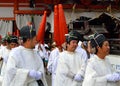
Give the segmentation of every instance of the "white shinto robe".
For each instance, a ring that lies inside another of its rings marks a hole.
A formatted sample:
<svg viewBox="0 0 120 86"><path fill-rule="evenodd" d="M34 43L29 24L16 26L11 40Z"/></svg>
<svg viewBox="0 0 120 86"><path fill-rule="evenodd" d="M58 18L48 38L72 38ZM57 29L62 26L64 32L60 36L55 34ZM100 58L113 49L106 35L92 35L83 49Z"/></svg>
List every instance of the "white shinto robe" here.
<svg viewBox="0 0 120 86"><path fill-rule="evenodd" d="M88 64L86 70L85 77L83 82L83 86L116 86L120 86L120 85L118 85L118 82L108 82L106 78L106 75L109 74L113 73L113 71L111 65L109 63L108 59L101 59L96 55L93 56L95 57L90 58L88 62Z"/></svg>
<svg viewBox="0 0 120 86"><path fill-rule="evenodd" d="M68 72L70 72L70 71L75 74L79 74L84 77L85 70L86 68L86 64L87 58L83 57L82 58L82 54L77 52L72 52L64 51L61 53L60 54L58 61L56 72L55 81L54 86L82 86L82 82L78 82L74 80L71 78L67 77Z"/></svg>
<svg viewBox="0 0 120 86"><path fill-rule="evenodd" d="M58 57L59 53L59 52L58 48L55 48L55 49L51 51L49 58L47 67L48 71L52 73L52 86L54 86L54 78L56 74L56 68L57 66L56 61Z"/></svg>
<svg viewBox="0 0 120 86"><path fill-rule="evenodd" d="M8 49L6 48L8 47L4 47L2 50L2 56L3 60L7 60L6 61L6 62L4 61L3 62L1 72L1 76L4 76L6 69L6 63L7 62L10 51L12 50Z"/></svg>
<svg viewBox="0 0 120 86"><path fill-rule="evenodd" d="M16 48L14 48L10 53L10 57L9 55L6 71L6 73L4 77L2 86L38 86L38 85L35 79L34 79L30 77L29 77L28 73L30 70L34 70L39 71L43 73L43 76L41 80L43 81L44 85L45 86L47 86L46 79L45 80L44 70L43 63L41 59L38 54L37 54L35 50L31 49L28 49L21 46L20 46Z"/></svg>
<svg viewBox="0 0 120 86"><path fill-rule="evenodd" d="M9 48L8 50L7 47L3 47L0 52L1 52L1 55L0 55L3 59L1 66L0 77L0 86L2 85L3 77L5 73L6 69L6 63L10 52ZM6 61L4 61L5 59Z"/></svg>

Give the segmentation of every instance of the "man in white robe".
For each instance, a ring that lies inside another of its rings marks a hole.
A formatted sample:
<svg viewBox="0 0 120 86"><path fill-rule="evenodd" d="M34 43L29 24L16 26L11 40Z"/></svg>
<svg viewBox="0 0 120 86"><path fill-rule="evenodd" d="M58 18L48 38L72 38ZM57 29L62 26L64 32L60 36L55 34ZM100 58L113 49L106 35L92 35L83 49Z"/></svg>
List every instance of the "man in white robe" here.
<svg viewBox="0 0 120 86"><path fill-rule="evenodd" d="M6 48L6 39L4 38L3 37L0 41L1 42L0 47L0 68L2 65L3 61L2 54L3 54L2 50L5 46ZM1 68L0 70L1 72Z"/></svg>
<svg viewBox="0 0 120 86"><path fill-rule="evenodd" d="M59 49L57 47L51 51L48 62L47 68L50 73L52 73L52 65L55 59L59 54Z"/></svg>
<svg viewBox="0 0 120 86"><path fill-rule="evenodd" d="M116 86L120 86L120 85L118 85L119 83L115 81L110 81L112 82L108 81L107 80L107 75L110 74L114 73L114 71L112 69L111 65L108 60L109 59L104 59L104 60L99 58L97 55L94 55L88 62L87 69L86 67L85 79L83 83L83 86Z"/></svg>
<svg viewBox="0 0 120 86"><path fill-rule="evenodd" d="M79 33L76 31L71 31L68 35L66 39L67 43L67 50L62 52L63 53L60 53L57 66L54 86L82 86L82 82L83 80L86 67L87 58L85 56L84 58L82 54L75 51L78 45L78 43L80 36L79 38Z"/></svg>
<svg viewBox="0 0 120 86"><path fill-rule="evenodd" d="M47 68L50 73L52 73L52 86L55 86L54 83L55 78L56 74L57 62L59 57L58 57L60 52L62 52L61 49L61 48L56 47L56 48L52 50L50 54L48 63Z"/></svg>
<svg viewBox="0 0 120 86"><path fill-rule="evenodd" d="M3 58L3 62L1 72L1 76L4 76L6 70L6 66L9 55L10 51L18 45L18 41L17 37L13 35L8 35L10 36L6 36L6 40L7 44L6 42L6 47L2 48L1 52L2 52L1 58L2 57Z"/></svg>
<svg viewBox="0 0 120 86"><path fill-rule="evenodd" d="M6 73L3 79L3 83L2 86L39 86L37 82L39 80L41 80L43 82L44 86L48 86L47 85L45 77L43 63L37 52L34 50L33 50L35 46L36 42L36 33L33 28L32 28L28 26L24 26L20 31L20 35L23 39L23 46L19 46L19 47L13 49L10 53L7 64Z"/></svg>
<svg viewBox="0 0 120 86"><path fill-rule="evenodd" d="M112 67L109 62L107 58L106 60L106 55L108 55L110 50L109 43L104 36L105 35L99 34L95 34L95 36L91 40L92 48L93 46L96 50L95 55L91 58L89 59L88 64L86 68L85 77L83 82L83 86L120 86L119 81L120 83L120 74L115 72L112 68Z"/></svg>
<svg viewBox="0 0 120 86"><path fill-rule="evenodd" d="M78 45L75 51L81 53L83 57L88 58L86 51L81 47L81 44L83 42L79 41L78 44ZM81 43L80 43L80 42L81 42Z"/></svg>
<svg viewBox="0 0 120 86"><path fill-rule="evenodd" d="M16 46L18 43L17 37L12 35L9 35L5 37L6 41L6 47L3 47L1 50L0 58L1 57L3 59L1 67L0 78L0 86L2 85L2 81L4 80L2 80L4 75L6 71L6 66L9 54L12 48L16 47Z"/></svg>

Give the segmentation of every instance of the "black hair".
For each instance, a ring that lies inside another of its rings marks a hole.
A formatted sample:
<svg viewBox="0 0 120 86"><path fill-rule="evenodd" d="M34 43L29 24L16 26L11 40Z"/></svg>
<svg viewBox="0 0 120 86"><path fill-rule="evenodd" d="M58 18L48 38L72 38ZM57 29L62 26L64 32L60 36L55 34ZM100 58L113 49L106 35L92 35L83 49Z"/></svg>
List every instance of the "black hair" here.
<svg viewBox="0 0 120 86"><path fill-rule="evenodd" d="M97 32L91 40L90 39L91 43L91 46L94 47L100 46L101 44L102 43L107 40L103 34L98 34Z"/></svg>
<svg viewBox="0 0 120 86"><path fill-rule="evenodd" d="M20 31L20 35L23 41L23 43L27 41L27 39L32 39L35 35L36 37L36 33L35 28L34 28L30 26L25 26L23 27L22 27Z"/></svg>
<svg viewBox="0 0 120 86"><path fill-rule="evenodd" d="M91 46L96 49L95 55L98 51L97 47L102 47L105 40L106 42L107 40L103 34L100 34L96 33L91 40Z"/></svg>
<svg viewBox="0 0 120 86"><path fill-rule="evenodd" d="M80 39L82 42L82 37L80 33L74 30L73 30L70 32L69 33L66 37L66 41L68 45L69 44L71 40L77 40L79 42Z"/></svg>
<svg viewBox="0 0 120 86"><path fill-rule="evenodd" d="M18 45L18 40L17 36L11 35L6 35L4 39L4 41L6 41L8 43L17 43Z"/></svg>
<svg viewBox="0 0 120 86"><path fill-rule="evenodd" d="M95 54L97 54L98 50L96 46L95 49ZM104 42L104 40L101 44L99 44L100 49L101 48Z"/></svg>

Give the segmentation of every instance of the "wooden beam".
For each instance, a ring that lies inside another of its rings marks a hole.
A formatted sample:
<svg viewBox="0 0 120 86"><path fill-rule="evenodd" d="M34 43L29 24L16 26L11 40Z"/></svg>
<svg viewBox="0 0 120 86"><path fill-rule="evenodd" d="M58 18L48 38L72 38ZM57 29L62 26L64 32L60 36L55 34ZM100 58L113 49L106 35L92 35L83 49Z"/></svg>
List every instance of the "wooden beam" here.
<svg viewBox="0 0 120 86"><path fill-rule="evenodd" d="M0 3L10 3L14 2L14 0L0 0ZM20 3L28 3L30 1L28 0L16 0ZM43 3L45 1L43 0L35 0L35 3ZM49 1L50 0L48 0L48 1Z"/></svg>
<svg viewBox="0 0 120 86"><path fill-rule="evenodd" d="M15 14L43 14L43 11L35 10L19 10L15 11Z"/></svg>
<svg viewBox="0 0 120 86"><path fill-rule="evenodd" d="M0 0L0 3L10 3L14 2L14 0Z"/></svg>
<svg viewBox="0 0 120 86"><path fill-rule="evenodd" d="M103 5L105 6L101 5L93 5L91 4L87 6L79 4L77 4L75 8L76 9L87 9L85 10L89 9L93 10L96 9L94 10L98 9L99 10L106 9L108 5ZM66 9L72 9L73 8L73 4L63 4L63 8ZM119 10L120 9L118 5L112 5L112 9L115 10Z"/></svg>
<svg viewBox="0 0 120 86"><path fill-rule="evenodd" d="M60 2L60 0L53 0L52 3L55 4L59 4Z"/></svg>
<svg viewBox="0 0 120 86"><path fill-rule="evenodd" d="M0 17L0 20L5 20L10 21L11 20L15 20L15 18L11 17Z"/></svg>
<svg viewBox="0 0 120 86"><path fill-rule="evenodd" d="M14 3L0 3L0 7L13 7L14 5Z"/></svg>
<svg viewBox="0 0 120 86"><path fill-rule="evenodd" d="M44 10L39 11L41 10L18 10L14 12L16 13L14 14L33 14L42 15L44 12ZM47 15L49 15L51 11L48 10L47 13Z"/></svg>
<svg viewBox="0 0 120 86"><path fill-rule="evenodd" d="M17 10L19 10L18 3L19 5L18 0L15 0L14 3L14 11Z"/></svg>
<svg viewBox="0 0 120 86"><path fill-rule="evenodd" d="M53 1L51 0L44 0L44 3L49 4L53 4Z"/></svg>

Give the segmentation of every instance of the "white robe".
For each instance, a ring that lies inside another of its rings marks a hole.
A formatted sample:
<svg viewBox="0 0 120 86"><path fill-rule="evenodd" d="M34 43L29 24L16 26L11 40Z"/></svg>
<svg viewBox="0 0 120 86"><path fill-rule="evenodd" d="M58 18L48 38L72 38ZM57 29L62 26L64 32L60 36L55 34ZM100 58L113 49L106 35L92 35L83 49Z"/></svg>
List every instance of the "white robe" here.
<svg viewBox="0 0 120 86"><path fill-rule="evenodd" d="M81 53L82 55L82 57L88 58L87 53L85 50L86 49L84 49L79 45L78 45L75 51Z"/></svg>
<svg viewBox="0 0 120 86"><path fill-rule="evenodd" d="M3 52L3 48L7 47L6 46L0 45L0 60L2 58ZM1 60L0 63L0 70L1 72L2 63L3 65L3 60Z"/></svg>
<svg viewBox="0 0 120 86"><path fill-rule="evenodd" d="M96 55L93 56L95 57L90 58L88 62L88 64L86 70L85 77L83 82L83 86L116 86L120 86L120 85L118 85L118 82L108 82L106 78L106 75L109 74L113 73L113 71L111 65L110 65L108 60L106 59L101 59Z"/></svg>
<svg viewBox="0 0 120 86"><path fill-rule="evenodd" d="M53 69L57 67L53 66L53 63L55 59L59 54L59 51L57 47L55 49L51 51L48 62L47 68L49 72L54 73L54 71L57 69Z"/></svg>
<svg viewBox="0 0 120 86"><path fill-rule="evenodd" d="M57 67L59 58L59 54L54 60L52 66L52 86L55 86L55 82L56 72ZM60 51L59 53L61 53Z"/></svg>
<svg viewBox="0 0 120 86"><path fill-rule="evenodd" d="M2 48L2 58L3 58L3 64L2 64L2 68L1 68L1 76L4 76L6 70L6 63L8 59L8 57L11 50L10 49L7 49L7 47ZM6 60L4 61L4 60ZM6 61L6 62L5 61Z"/></svg>
<svg viewBox="0 0 120 86"><path fill-rule="evenodd" d="M83 57L82 58L82 54L77 52L73 52L63 51L62 54L61 52L58 60L58 63L56 71L55 81L54 86L82 86L82 82L78 82L74 80L71 78L67 77L68 72L70 72L70 71L75 74L79 74L84 77L85 70L86 68L86 64L87 58Z"/></svg>
<svg viewBox="0 0 120 86"><path fill-rule="evenodd" d="M56 86L54 84L54 78L56 74L56 72L57 62L56 64L58 56L60 52L59 52L58 48L56 48L52 51L51 52L49 58L47 67L48 71L52 73L52 86Z"/></svg>
<svg viewBox="0 0 120 86"><path fill-rule="evenodd" d="M1 52L1 56L3 58L2 64L1 64L1 72L0 72L0 86L2 85L3 77L4 76L6 70L6 64L10 51L9 49L7 49L7 47L3 47L0 52ZM4 60L6 60L4 61ZM5 61L6 61L6 62Z"/></svg>
<svg viewBox="0 0 120 86"><path fill-rule="evenodd" d="M36 44L34 51L35 50L36 50L41 58L44 59L45 58L45 54L44 56L45 52L42 52L44 51L39 48L39 44ZM43 48L42 47L42 49L43 49Z"/></svg>
<svg viewBox="0 0 120 86"><path fill-rule="evenodd" d="M41 80L43 81L44 85L45 86L47 86L46 79L45 80L44 70L43 63L41 59L37 53L37 52L31 49L27 49L21 46L16 48L14 48L10 53L10 57L9 55L6 71L6 73L4 77L2 86L38 86L38 85L35 79L34 79L30 77L29 77L28 73L29 71L35 69L33 70L39 71L43 73L43 76Z"/></svg>

